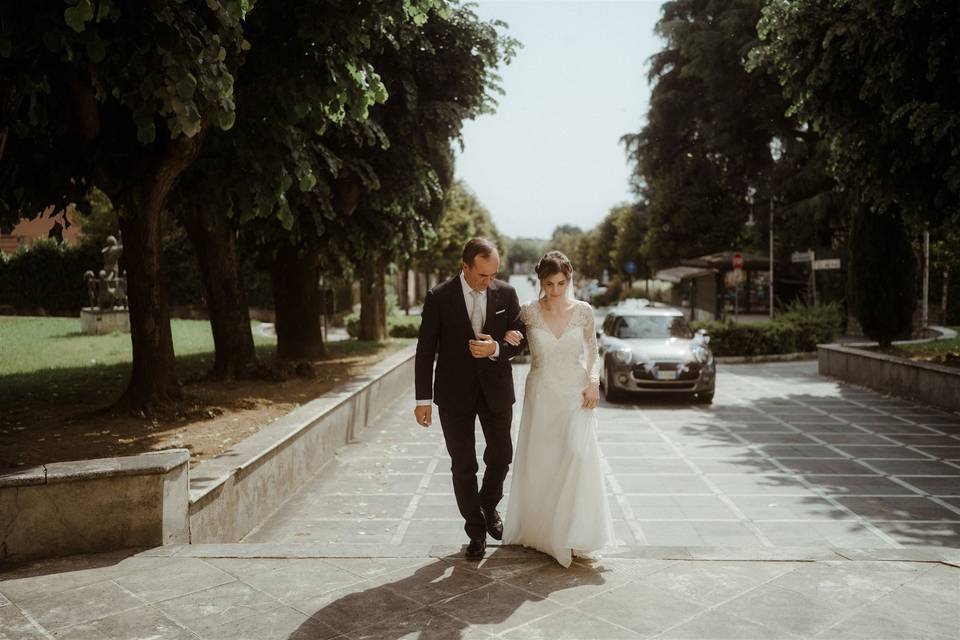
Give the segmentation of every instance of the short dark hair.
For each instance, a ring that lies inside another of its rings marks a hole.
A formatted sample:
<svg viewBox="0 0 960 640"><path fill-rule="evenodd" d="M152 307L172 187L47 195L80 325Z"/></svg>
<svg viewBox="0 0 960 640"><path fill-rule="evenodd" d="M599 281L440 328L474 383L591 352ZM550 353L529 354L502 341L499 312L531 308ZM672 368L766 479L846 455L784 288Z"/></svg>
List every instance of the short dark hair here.
<svg viewBox="0 0 960 640"><path fill-rule="evenodd" d="M489 240L481 237L476 237L468 241L464 247L462 257L463 263L472 267L474 266L474 260L478 255L486 258L498 252L495 244Z"/></svg>
<svg viewBox="0 0 960 640"><path fill-rule="evenodd" d="M567 256L559 251L554 250L546 253L537 263L535 267L535 271L539 279L542 281L551 276L558 273L562 273L566 278L570 278L573 272L573 267L571 262Z"/></svg>

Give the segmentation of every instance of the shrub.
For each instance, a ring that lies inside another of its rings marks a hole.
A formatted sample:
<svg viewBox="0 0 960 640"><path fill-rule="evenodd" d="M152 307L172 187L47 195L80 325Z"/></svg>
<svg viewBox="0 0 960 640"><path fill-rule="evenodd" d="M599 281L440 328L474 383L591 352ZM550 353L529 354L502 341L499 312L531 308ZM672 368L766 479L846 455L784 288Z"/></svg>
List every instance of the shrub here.
<svg viewBox="0 0 960 640"><path fill-rule="evenodd" d="M911 333L915 300L917 261L900 214L879 214L860 209L854 216L848 245L849 249L847 298L850 308L866 335L883 346L889 346L894 339L907 336Z"/></svg>
<svg viewBox="0 0 960 640"><path fill-rule="evenodd" d="M87 288L83 278L84 272L88 270L96 272L102 268L103 262L99 248L88 244L75 246L57 243L53 240L37 240L28 247L22 247L10 256L0 262L0 304L9 305L19 310L56 315L78 315L82 306L88 304Z"/></svg>
<svg viewBox="0 0 960 640"><path fill-rule="evenodd" d="M417 338L419 334L420 320L420 316L409 316L396 314L388 317L388 333L390 337L399 338ZM355 339L359 336L359 316L355 313L346 317L346 326L348 334Z"/></svg>
<svg viewBox="0 0 960 640"><path fill-rule="evenodd" d="M773 322L740 325L729 322L708 321L691 323L694 329L704 328L711 337L710 347L716 356L747 356L781 354L814 351L817 345L832 341L839 331L841 316L838 308L834 304L811 307L795 304Z"/></svg>

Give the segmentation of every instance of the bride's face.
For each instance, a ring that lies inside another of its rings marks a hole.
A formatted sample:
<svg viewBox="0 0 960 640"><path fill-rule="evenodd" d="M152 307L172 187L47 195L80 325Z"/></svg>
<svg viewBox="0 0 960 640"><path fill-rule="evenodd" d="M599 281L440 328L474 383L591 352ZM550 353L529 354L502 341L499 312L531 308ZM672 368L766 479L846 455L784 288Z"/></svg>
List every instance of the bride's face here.
<svg viewBox="0 0 960 640"><path fill-rule="evenodd" d="M550 299L562 299L566 297L566 291L569 284L569 279L564 273L560 272L547 277L540 282L546 297Z"/></svg>

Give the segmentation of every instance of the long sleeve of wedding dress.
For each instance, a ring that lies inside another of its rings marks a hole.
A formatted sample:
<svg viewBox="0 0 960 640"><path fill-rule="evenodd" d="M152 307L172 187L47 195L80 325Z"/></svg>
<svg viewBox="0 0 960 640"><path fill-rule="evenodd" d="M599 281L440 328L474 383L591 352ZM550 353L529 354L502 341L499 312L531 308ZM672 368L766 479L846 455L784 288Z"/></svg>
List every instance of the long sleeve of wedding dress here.
<svg viewBox="0 0 960 640"><path fill-rule="evenodd" d="M586 367L590 380L591 384L599 384L601 368L602 364L600 360L595 325L595 321L592 307L588 304L584 303L582 308L585 315L583 329L584 350Z"/></svg>

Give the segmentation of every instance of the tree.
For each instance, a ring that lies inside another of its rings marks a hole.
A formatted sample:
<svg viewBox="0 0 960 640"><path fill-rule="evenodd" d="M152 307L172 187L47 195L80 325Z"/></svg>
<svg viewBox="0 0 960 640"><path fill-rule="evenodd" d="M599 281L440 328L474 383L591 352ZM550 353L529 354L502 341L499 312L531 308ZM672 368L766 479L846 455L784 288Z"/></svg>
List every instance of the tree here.
<svg viewBox="0 0 960 640"><path fill-rule="evenodd" d="M460 133L465 120L493 111L496 105L494 97L500 90L495 69L500 62L509 63L517 42L498 33L505 24L481 22L469 7L456 6L432 13L419 29L400 29L397 52L386 52L374 61L393 99L371 108L371 119L388 142L388 146L352 145L336 148L339 154L371 172L377 182L362 181L353 234L360 244L361 300L360 337L372 341L386 336L384 273L388 261L408 259L424 248L432 235L430 227L436 224L442 211L443 193L454 177L451 144L460 140Z"/></svg>
<svg viewBox="0 0 960 640"><path fill-rule="evenodd" d="M613 210L612 215L615 221L614 225L616 230L616 244L613 250L613 262L627 278L628 284L632 284L633 277L649 277L649 270L644 261L643 247L647 229L643 215L643 210L641 206L620 205ZM627 268L630 264L634 265L632 272Z"/></svg>
<svg viewBox="0 0 960 640"><path fill-rule="evenodd" d="M484 237L496 243L501 254L501 263L504 267L506 263L505 257L511 245L501 237L488 211L466 184L457 180L445 194L443 211L436 232L437 239L430 248L416 257L417 266L424 270L438 273L442 276L449 276L458 272L461 267L463 246L466 240L475 237Z"/></svg>
<svg viewBox="0 0 960 640"><path fill-rule="evenodd" d="M956 71L960 66L960 5L951 0L885 2L881 0L771 0L764 9L759 28L762 43L750 54L753 65L766 65L775 71L789 105L789 114L809 123L812 130L823 136L829 147L829 170L842 186L872 211L904 216L908 222L925 222L935 225L960 219L960 83Z"/></svg>
<svg viewBox="0 0 960 640"><path fill-rule="evenodd" d="M831 201L823 195L832 191L833 183L822 171L823 152L819 138L804 121L785 115L787 105L773 72L761 65L748 72L744 65L748 51L758 42L756 25L765 0L674 0L664 3L656 31L665 41L664 48L652 57L648 77L653 86L647 123L639 133L623 136L634 165L633 187L643 204L646 230L642 254L651 269L667 266L676 260L730 248L744 249L744 228L754 202L768 203L775 197L780 217L836 215ZM802 235L814 227L807 221L796 226ZM807 236L794 234L789 237L805 244ZM753 239L762 246L766 228ZM778 159L771 157L771 146L776 147Z"/></svg>
<svg viewBox="0 0 960 640"><path fill-rule="evenodd" d="M889 210L883 213L874 213L863 207L854 215L849 246L849 274L847 294L848 304L867 336L886 348L896 339L909 336L916 302L916 257L901 216Z"/></svg>
<svg viewBox="0 0 960 640"><path fill-rule="evenodd" d="M120 403L133 408L146 410L179 396L161 256L161 211L176 180L195 158L210 128L230 129L234 120L233 69L247 45L240 26L250 1L184 3L166 0L145 3L120 3L113 0L69 0L65 3L4 3L0 11L0 216L6 225L21 215L34 216L51 204L62 211L71 203L82 203L89 187L98 186L118 208L126 252L133 353L132 376Z"/></svg>
<svg viewBox="0 0 960 640"><path fill-rule="evenodd" d="M295 3L261 3L248 15L245 27L251 48L237 82L238 120L232 131L212 135L199 159L179 183L171 208L188 231L204 275L216 351L213 373L222 378L245 374L255 359L243 283L240 274L240 254L250 247L258 248L259 262L270 269L277 317L278 356L283 359L309 359L322 353L319 278L324 271L336 271L340 265L324 259L342 238L334 233L344 226L331 220L349 217L356 207L350 185L341 181L339 161L323 143L323 131L360 125L367 119L370 106L388 98L372 60L392 39L400 25L414 25L437 2L385 0L347 5L316 0L305 0Z"/></svg>
<svg viewBox="0 0 960 640"><path fill-rule="evenodd" d="M515 269L520 265L532 265L536 263L545 252L546 241L538 238L524 238L509 238L506 240L507 246L507 252L509 256L509 271L511 274L518 273Z"/></svg>

